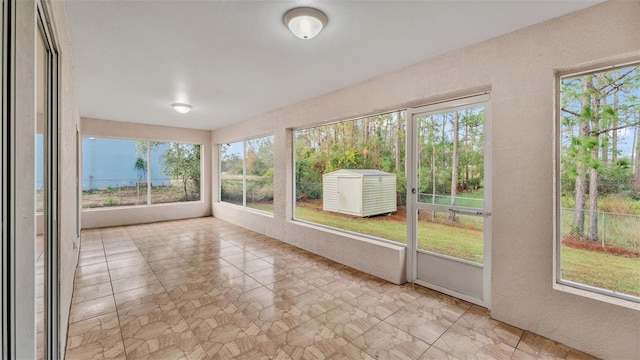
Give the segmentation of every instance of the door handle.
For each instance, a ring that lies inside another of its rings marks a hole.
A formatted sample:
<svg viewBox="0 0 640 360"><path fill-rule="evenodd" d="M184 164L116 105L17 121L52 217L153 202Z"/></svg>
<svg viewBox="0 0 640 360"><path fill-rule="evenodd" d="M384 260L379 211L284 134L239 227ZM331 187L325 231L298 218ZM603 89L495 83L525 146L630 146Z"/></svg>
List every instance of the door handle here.
<svg viewBox="0 0 640 360"><path fill-rule="evenodd" d="M491 216L491 214L490 212L478 211L469 210L455 209L449 208L451 209L448 209L449 212L461 214L466 215L485 216Z"/></svg>
<svg viewBox="0 0 640 360"><path fill-rule="evenodd" d="M412 188L411 191L412 194L416 194L416 189L414 188Z"/></svg>

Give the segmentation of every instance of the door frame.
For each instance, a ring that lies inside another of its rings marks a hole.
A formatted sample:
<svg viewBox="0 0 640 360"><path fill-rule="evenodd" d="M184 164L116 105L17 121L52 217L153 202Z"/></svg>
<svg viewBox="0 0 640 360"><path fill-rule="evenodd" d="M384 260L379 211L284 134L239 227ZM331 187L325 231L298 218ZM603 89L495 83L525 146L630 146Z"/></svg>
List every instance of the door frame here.
<svg viewBox="0 0 640 360"><path fill-rule="evenodd" d="M440 292L459 298L490 309L491 305L491 264L492 246L491 242L492 228L491 224L492 194L492 149L491 126L491 108L489 91L467 96L407 109L406 145L407 207L407 253L406 257L407 281L428 287ZM483 299L477 299L446 288L424 282L417 279L417 257L418 253L417 242L418 211L416 190L417 186L418 166L417 145L417 123L414 117L421 114L444 110L453 110L475 104L484 106L484 116L485 114L483 128L484 134L484 182L489 185L484 187L484 208L488 216L485 216L484 237L484 263L479 266L483 266Z"/></svg>

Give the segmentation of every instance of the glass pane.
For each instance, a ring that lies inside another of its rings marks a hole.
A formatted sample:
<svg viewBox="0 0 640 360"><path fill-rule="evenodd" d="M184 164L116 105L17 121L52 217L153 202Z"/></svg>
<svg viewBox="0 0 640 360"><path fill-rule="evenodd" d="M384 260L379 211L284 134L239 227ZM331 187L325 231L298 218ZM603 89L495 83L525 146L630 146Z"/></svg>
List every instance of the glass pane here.
<svg viewBox="0 0 640 360"><path fill-rule="evenodd" d="M640 126L639 121L640 71L637 65L569 78L561 79L560 160L560 222L562 279L640 298L640 202Z"/></svg>
<svg viewBox="0 0 640 360"><path fill-rule="evenodd" d="M273 136L260 138L246 141L245 165L246 167L246 206L252 208L273 213L274 179L273 148Z"/></svg>
<svg viewBox="0 0 640 360"><path fill-rule="evenodd" d="M417 231L418 239L418 249L429 251L462 259L478 263L483 263L484 229L484 218L479 216L474 216L447 212L418 210L418 227Z"/></svg>
<svg viewBox="0 0 640 360"><path fill-rule="evenodd" d="M45 213L45 200L47 185L44 181L44 162L46 158L44 139L46 129L45 122L48 116L47 107L47 55L47 50L40 33L37 37L36 56L37 65L36 70L36 110L35 157L34 162L36 167L35 172L36 182L35 186L36 212ZM45 336L44 336L46 317L44 306L46 289L45 280L46 239L42 218L39 225L38 216L34 214L36 218L35 261L35 309L36 313L35 320L37 351L37 359L44 359Z"/></svg>
<svg viewBox="0 0 640 360"><path fill-rule="evenodd" d="M36 212L41 213L44 211L44 167L43 150L44 152L43 133L37 133L35 137L36 161L36 180L35 184L36 196ZM44 126L43 125L42 121L38 120L40 127ZM42 113L37 116L44 116Z"/></svg>
<svg viewBox="0 0 640 360"><path fill-rule="evenodd" d="M244 142L238 142L230 144L224 144L220 146L220 197L221 201L239 205L243 205L243 196L244 192L243 183L244 151Z"/></svg>
<svg viewBox="0 0 640 360"><path fill-rule="evenodd" d="M483 135L484 109L480 107L468 109L449 111L417 117L418 133L418 201L425 203L483 209L484 190L484 140Z"/></svg>
<svg viewBox="0 0 640 360"><path fill-rule="evenodd" d="M153 204L195 201L200 201L200 145L174 142L170 143L166 142L151 142L150 162L151 182L151 203Z"/></svg>
<svg viewBox="0 0 640 360"><path fill-rule="evenodd" d="M144 159L146 149L140 149L140 142L132 140L88 137L83 137L83 164L82 169L83 175L82 196L83 208L113 207L118 206L141 205L147 204L146 188L141 180L142 173L139 168L140 163L139 159Z"/></svg>
<svg viewBox="0 0 640 360"><path fill-rule="evenodd" d="M405 110L295 131L295 183L296 189L295 218L339 229L389 240L406 243L406 212L405 208L406 192L405 159L406 119Z"/></svg>

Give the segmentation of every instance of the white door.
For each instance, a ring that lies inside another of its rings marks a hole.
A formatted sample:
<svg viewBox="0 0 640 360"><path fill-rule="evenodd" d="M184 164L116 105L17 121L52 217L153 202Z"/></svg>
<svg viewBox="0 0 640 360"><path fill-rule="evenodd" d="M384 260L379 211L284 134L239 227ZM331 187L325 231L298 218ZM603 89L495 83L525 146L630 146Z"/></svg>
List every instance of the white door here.
<svg viewBox="0 0 640 360"><path fill-rule="evenodd" d="M409 244L411 249L408 267L408 277L413 282L489 308L490 254L490 201L491 197L490 164L490 147L488 95L482 95L408 110L412 124L410 131L412 140L409 163L413 165L410 176L409 213Z"/></svg>
<svg viewBox="0 0 640 360"><path fill-rule="evenodd" d="M338 180L339 211L357 215L361 214L361 207L362 203L361 190L360 190L362 181L360 178L354 177L339 177Z"/></svg>

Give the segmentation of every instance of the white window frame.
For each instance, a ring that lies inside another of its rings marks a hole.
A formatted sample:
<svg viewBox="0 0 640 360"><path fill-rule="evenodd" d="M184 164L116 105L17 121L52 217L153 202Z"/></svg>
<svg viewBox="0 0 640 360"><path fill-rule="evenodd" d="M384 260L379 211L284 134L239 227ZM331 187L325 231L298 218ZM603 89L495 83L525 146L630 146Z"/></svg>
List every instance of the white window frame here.
<svg viewBox="0 0 640 360"><path fill-rule="evenodd" d="M82 140L85 138L94 138L135 141L142 141L147 143L147 151L146 158L147 164L150 164L151 150L149 144L153 142L170 143L178 143L183 144L198 145L200 148L200 200L159 203L151 203L151 181L150 174L151 170L148 165L146 176L147 180L147 199L146 204L134 205L127 205L106 207L109 209L117 209L135 207L169 206L177 204L187 204L200 203L204 202L203 191L203 152L204 146L202 143L178 140L155 140L135 138L130 138L107 136L88 134L84 134L80 134L80 152L78 161L81 169L84 168L83 157L83 153L85 149L82 145ZM83 185L82 170L79 170L79 186L80 202L82 202ZM104 208L85 208L80 205L81 211L98 211L106 209Z"/></svg>
<svg viewBox="0 0 640 360"><path fill-rule="evenodd" d="M398 241L378 237L366 234L330 226L301 219L296 218L297 187L296 176L296 165L297 161L296 156L296 131L310 129L325 126L337 124L344 122L353 121L365 118L397 112L405 112L405 125L409 121L407 117L408 111L408 107L399 107L401 108L382 111L349 118L321 123L310 126L306 126L293 128L290 135L292 158L292 210L291 221L310 226L315 227L323 231L336 231L346 235L350 235L359 238L373 240L397 246L401 246L406 248L409 240L407 238L405 244ZM410 142L407 140L408 132L405 128L405 177L407 177L406 167L408 166L408 157ZM408 229L408 218L404 224Z"/></svg>
<svg viewBox="0 0 640 360"><path fill-rule="evenodd" d="M622 293L577 282L563 279L562 274L562 234L561 230L562 218L561 214L562 208L561 202L562 198L561 173L561 158L562 154L561 141L562 136L561 125L562 119L561 100L562 92L561 85L563 80L627 67L640 65L640 61L634 61L618 63L614 65L588 68L575 71L557 72L554 87L555 95L553 138L553 174L554 178L553 187L553 194L554 198L553 205L553 240L554 244L553 251L553 273L554 289L572 293L602 301L633 308L640 309L640 297Z"/></svg>
<svg viewBox="0 0 640 360"><path fill-rule="evenodd" d="M225 205L237 207L248 211L257 212L266 215L273 216L275 212L271 212L250 207L247 206L247 186L246 181L247 173L246 164L247 142L254 140L271 137L273 141L273 147L275 152L275 134L268 134L261 136L253 137L241 140L219 143L218 148L218 202ZM238 143L242 143L242 165L243 169L242 174L242 205L235 204L222 199L222 146ZM275 169L275 162L274 164L274 171Z"/></svg>

